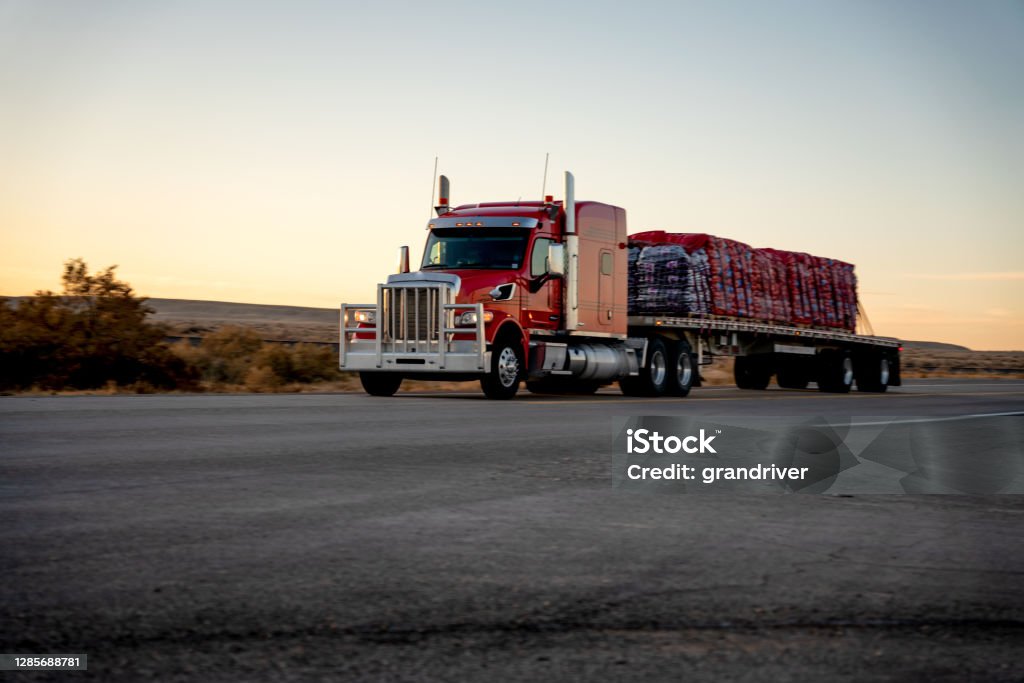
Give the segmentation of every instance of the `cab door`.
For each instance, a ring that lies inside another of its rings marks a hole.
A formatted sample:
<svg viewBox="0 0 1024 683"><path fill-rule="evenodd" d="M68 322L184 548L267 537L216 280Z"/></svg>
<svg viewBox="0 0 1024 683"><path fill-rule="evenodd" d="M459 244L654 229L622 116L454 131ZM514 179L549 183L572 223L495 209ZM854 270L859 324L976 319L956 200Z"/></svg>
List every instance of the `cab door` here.
<svg viewBox="0 0 1024 683"><path fill-rule="evenodd" d="M529 283L547 275L549 271L547 260L548 246L556 242L549 236L538 236L531 246L528 277L523 297L524 305L523 324L527 329L557 330L560 326L561 278L551 276L534 292L529 292Z"/></svg>

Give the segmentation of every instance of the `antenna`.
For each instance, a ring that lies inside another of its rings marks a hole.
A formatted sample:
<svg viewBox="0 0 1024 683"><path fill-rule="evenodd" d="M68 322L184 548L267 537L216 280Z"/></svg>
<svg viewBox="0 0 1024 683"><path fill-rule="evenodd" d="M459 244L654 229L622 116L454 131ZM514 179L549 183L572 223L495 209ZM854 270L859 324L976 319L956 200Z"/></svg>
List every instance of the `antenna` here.
<svg viewBox="0 0 1024 683"><path fill-rule="evenodd" d="M545 199L546 195L546 180L548 168L549 153L546 152L545 156L545 160L543 177L541 199L542 203Z"/></svg>
<svg viewBox="0 0 1024 683"><path fill-rule="evenodd" d="M435 156L435 161L433 174L431 184L432 191L430 203L430 208L428 212L428 221L433 218L434 206L434 194L437 175L438 163L438 156Z"/></svg>

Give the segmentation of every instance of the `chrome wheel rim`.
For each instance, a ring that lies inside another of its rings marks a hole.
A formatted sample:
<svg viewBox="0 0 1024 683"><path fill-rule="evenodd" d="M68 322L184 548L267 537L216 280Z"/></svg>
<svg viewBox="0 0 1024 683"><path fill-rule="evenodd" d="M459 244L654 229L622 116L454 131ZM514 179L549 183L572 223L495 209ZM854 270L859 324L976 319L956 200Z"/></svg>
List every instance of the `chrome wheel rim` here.
<svg viewBox="0 0 1024 683"><path fill-rule="evenodd" d="M502 386L509 387L518 379L519 369L519 364L518 359L513 349L509 347L504 347L499 355L498 362L498 376Z"/></svg>
<svg viewBox="0 0 1024 683"><path fill-rule="evenodd" d="M659 351L653 354L650 361L650 378L652 383L656 386L660 386L664 383L667 370L667 365L663 353Z"/></svg>
<svg viewBox="0 0 1024 683"><path fill-rule="evenodd" d="M689 386L691 382L692 372L692 359L688 353L681 353L678 359L677 366L677 377L680 388L685 388Z"/></svg>

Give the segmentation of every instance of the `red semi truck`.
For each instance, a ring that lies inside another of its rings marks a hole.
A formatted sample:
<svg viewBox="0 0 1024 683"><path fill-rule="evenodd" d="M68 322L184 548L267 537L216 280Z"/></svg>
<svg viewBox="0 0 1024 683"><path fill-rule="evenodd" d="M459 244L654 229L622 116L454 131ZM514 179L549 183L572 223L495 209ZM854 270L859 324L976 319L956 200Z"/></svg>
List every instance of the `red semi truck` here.
<svg viewBox="0 0 1024 683"><path fill-rule="evenodd" d="M630 315L627 306L627 229L624 209L593 201L575 201L573 174L566 172L564 201L498 202L449 206L449 181L441 175L437 217L429 221L427 241L419 271L410 272L408 247L401 247L399 271L378 286L375 304L341 304L340 369L358 372L364 389L373 396L391 396L406 378L461 381L478 378L487 398L514 398L523 380L533 393L590 393L617 380L624 394L632 396L685 396L700 383L699 367L717 356L735 356L735 383L742 389L766 389L773 376L782 388L804 388L814 381L821 391L847 393L855 382L860 391L880 392L899 383L899 340L838 330L711 315Z"/></svg>

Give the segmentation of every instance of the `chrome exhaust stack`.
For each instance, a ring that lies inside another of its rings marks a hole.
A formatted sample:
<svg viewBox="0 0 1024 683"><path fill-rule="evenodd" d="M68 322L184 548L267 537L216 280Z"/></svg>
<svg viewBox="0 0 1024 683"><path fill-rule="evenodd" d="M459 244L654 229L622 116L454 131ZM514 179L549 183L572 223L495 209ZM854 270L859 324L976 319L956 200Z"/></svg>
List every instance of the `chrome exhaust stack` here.
<svg viewBox="0 0 1024 683"><path fill-rule="evenodd" d="M439 176L439 193L438 204L435 208L437 215L440 216L448 213L451 209L449 204L450 190L450 184L449 179L444 175Z"/></svg>
<svg viewBox="0 0 1024 683"><path fill-rule="evenodd" d="M574 189L574 177L571 172L565 171L565 193L564 208L566 216L565 221L566 282L564 308L565 331L572 334L579 326L579 303L578 278L579 274L578 261L579 248L576 221L576 215Z"/></svg>

